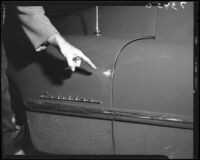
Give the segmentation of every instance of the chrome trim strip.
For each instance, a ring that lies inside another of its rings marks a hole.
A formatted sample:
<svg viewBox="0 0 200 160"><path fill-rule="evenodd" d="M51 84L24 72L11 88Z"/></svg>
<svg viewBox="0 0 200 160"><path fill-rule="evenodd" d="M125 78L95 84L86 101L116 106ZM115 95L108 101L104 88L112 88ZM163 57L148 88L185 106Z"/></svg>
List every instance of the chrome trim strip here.
<svg viewBox="0 0 200 160"><path fill-rule="evenodd" d="M43 102L36 100L31 100L26 102L26 105L27 111L42 112L44 113L57 114L70 116L81 117L99 119L108 120L112 120L121 122L136 123L163 126L176 128L189 129L193 129L193 122L190 122L182 119L177 116L170 117L163 114L158 115L156 114L151 113L133 112L127 112L109 109L104 109L95 107L85 106L81 106L71 105L63 103L59 103L47 101L43 101Z"/></svg>

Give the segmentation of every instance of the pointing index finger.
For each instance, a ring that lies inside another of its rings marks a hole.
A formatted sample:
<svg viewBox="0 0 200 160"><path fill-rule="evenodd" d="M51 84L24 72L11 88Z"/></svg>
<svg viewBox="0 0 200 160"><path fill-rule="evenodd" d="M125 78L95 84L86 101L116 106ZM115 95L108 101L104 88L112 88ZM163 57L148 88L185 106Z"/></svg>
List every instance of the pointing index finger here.
<svg viewBox="0 0 200 160"><path fill-rule="evenodd" d="M93 64L91 60L83 54L81 58L93 68L96 69L98 68Z"/></svg>

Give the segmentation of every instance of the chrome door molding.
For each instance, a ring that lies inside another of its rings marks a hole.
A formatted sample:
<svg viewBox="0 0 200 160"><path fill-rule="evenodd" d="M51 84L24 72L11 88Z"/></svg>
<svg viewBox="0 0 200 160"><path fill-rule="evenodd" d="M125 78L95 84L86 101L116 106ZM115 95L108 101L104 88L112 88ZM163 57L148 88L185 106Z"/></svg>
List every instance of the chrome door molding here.
<svg viewBox="0 0 200 160"><path fill-rule="evenodd" d="M187 129L193 129L193 122L192 122L185 120L179 116L175 115L171 116L164 114L160 114L143 112L139 111L135 112L127 112L116 110L107 109L88 106L81 106L76 104L76 102L73 104L69 104L53 101L55 102L49 101L30 100L25 103L27 111L38 112L63 115L79 117L91 118L105 120L110 120L123 122L134 123L138 123L147 125L153 125L169 127Z"/></svg>

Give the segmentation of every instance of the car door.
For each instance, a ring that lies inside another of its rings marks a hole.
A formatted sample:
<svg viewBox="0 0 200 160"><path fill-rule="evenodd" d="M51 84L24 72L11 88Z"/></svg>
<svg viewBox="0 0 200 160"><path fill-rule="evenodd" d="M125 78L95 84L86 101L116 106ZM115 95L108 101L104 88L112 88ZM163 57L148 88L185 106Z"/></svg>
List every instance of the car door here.
<svg viewBox="0 0 200 160"><path fill-rule="evenodd" d="M116 114L116 120L114 123L114 135L115 149L116 154L157 155L164 155L170 158L193 158L193 96L194 92L193 87L193 64L192 23L187 23L188 27L185 26L185 21L191 21L192 13L192 2L185 9L176 11L172 9L170 10L159 9L156 34L155 39L139 39L131 43L121 51L117 60L114 75L113 100L113 104ZM164 23L170 26L166 28L163 25ZM181 28L184 33L178 34ZM168 23L175 20L176 19L175 23ZM180 25L178 30L176 25ZM173 19L169 17L173 15ZM185 34L189 36L184 37Z"/></svg>
<svg viewBox="0 0 200 160"><path fill-rule="evenodd" d="M93 23L95 19L89 17L94 15L91 10L81 13L85 18L89 34L85 35L78 34L69 36L68 32L75 29L75 33L79 33L78 28L84 29L85 27L76 23L71 26L65 25L65 22L71 22L68 18L57 21L57 25L60 31L69 42L81 50L94 62L98 69L93 71L87 64L83 63L81 68L78 69L73 73L65 69L67 66L66 62L54 47L50 47L44 52L38 54L34 52L29 44L19 44L14 40L13 35L20 33L18 29L14 30L11 25L12 31L16 34L8 34L7 39L7 46L9 58L8 72L18 87L26 108L27 120L32 143L37 151L53 154L114 154L113 127L113 119L116 115L113 111L113 68L116 62L117 56L121 49L125 46L132 40L142 36L155 36L155 22L156 9L154 8L147 10L141 6L137 7L133 6L105 6L100 10L102 14L100 23L102 30L100 37L93 35ZM138 18L137 13L145 13L138 16L141 20L133 30L133 26ZM9 47L10 42L16 43L13 48ZM120 24L116 27L118 20L120 20ZM14 47L17 54L13 54ZM133 15L130 21L130 14ZM62 23L62 28L58 25ZM123 30L123 26L128 28ZM15 61L20 56L21 58Z"/></svg>

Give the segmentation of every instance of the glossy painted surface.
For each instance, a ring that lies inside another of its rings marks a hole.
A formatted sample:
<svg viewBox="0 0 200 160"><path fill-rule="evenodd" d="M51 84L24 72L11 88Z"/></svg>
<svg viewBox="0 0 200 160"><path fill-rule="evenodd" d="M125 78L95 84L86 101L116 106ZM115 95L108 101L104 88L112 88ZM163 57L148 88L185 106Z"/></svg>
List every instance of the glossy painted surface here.
<svg viewBox="0 0 200 160"><path fill-rule="evenodd" d="M185 158L192 159L193 157L193 131L185 129L177 129L169 127L156 126L148 125L135 124L131 123L118 122L114 122L114 132L115 148L116 154L123 155L159 155L166 155L168 158L173 159L187 159Z"/></svg>
<svg viewBox="0 0 200 160"><path fill-rule="evenodd" d="M74 108L84 106L96 107L100 109L105 109L103 108L112 109L111 99L112 76L108 74L108 70L112 68L119 50L130 40L119 40L92 36L90 37L67 37L70 42L71 43L83 51L95 64L99 68L96 70L92 70L87 64L83 64L81 68L74 73L64 70L66 63L58 53L58 51L54 48L48 48L47 53L42 53L35 55L30 60L30 64L23 68L19 69L11 63L9 67L9 70L22 95L24 102L28 100L33 99L40 101L48 101L48 99L41 99L41 94L47 92L51 95L63 97L70 97L75 98L75 96L82 97L88 99L92 99L103 102L101 104L80 102L66 101L63 103L73 106ZM46 114L27 112L29 127L31 135L31 139L36 149L43 152L55 154L113 154L112 125L111 127L112 122L107 120L98 120L87 118L83 118L67 116L63 116L54 114L48 114L48 109ZM52 102L60 101L52 98ZM23 63L23 57L20 62Z"/></svg>
<svg viewBox="0 0 200 160"><path fill-rule="evenodd" d="M99 28L103 37L122 38L128 38L132 39L136 37L147 36L153 36L155 35L157 8L153 7L150 9L145 8L145 6L99 6ZM92 35L95 30L95 7L70 15L51 21L54 23L61 33L71 35Z"/></svg>
<svg viewBox="0 0 200 160"><path fill-rule="evenodd" d="M190 35L190 27L186 26L183 30L184 34L175 34L178 31L173 30L173 25L169 27L170 33L163 29L168 25L168 21L174 16L174 12L169 14L154 7L147 9L143 6L139 7L133 6L102 6L99 8L100 14L100 29L102 33L102 37L96 37L92 35L95 28L95 12L94 8L83 11L77 14L58 19L55 24L68 41L81 50L94 62L98 69L93 71L87 64L83 63L82 67L74 73L64 69L67 65L64 59L60 56L55 48L49 47L46 52L37 54L29 49L18 47L17 55L13 54L11 49L9 60L9 73L14 80L22 95L24 102L31 100L42 102L50 101L51 105L47 106L43 105L39 105L39 110L44 112L38 114L36 105L32 106L32 110L27 111L28 122L32 141L36 149L45 152L55 154L153 154L166 155L170 158L188 158L192 157L192 148L193 100L193 51L191 43L185 43L185 35ZM71 97L73 99L80 98L93 99L103 103L89 103L70 101L62 101L57 97ZM156 36L156 40L146 40L142 39L129 43L132 40L146 36ZM42 99L40 95L46 92L54 98L50 99ZM182 18L182 12L177 12ZM63 103L62 108L58 103ZM169 119L174 122L168 123ZM170 38L174 34L175 38ZM80 35L78 36L68 36L70 35ZM61 114L62 110L66 114ZM181 124L175 120L181 121ZM191 14L191 10L187 12ZM178 25L180 29L182 25ZM50 113L48 109L52 109Z"/></svg>
<svg viewBox="0 0 200 160"><path fill-rule="evenodd" d="M153 40L143 40L135 42L129 45L121 52L116 65L114 77L113 94L113 105L116 109L129 111L134 110L132 111L138 110L146 112L160 113L171 114L177 115L191 122L193 121L193 51L192 46L184 43L178 43L161 41Z"/></svg>
<svg viewBox="0 0 200 160"><path fill-rule="evenodd" d="M34 147L38 150L42 152L54 154L82 154L80 155L88 154L92 154L96 155L103 154L113 154L112 132L111 127L111 122L107 121L84 118L63 116L54 114L37 113L31 112L27 112L28 121L31 137Z"/></svg>
<svg viewBox="0 0 200 160"><path fill-rule="evenodd" d="M112 39L100 37L91 36L85 37L82 36L78 37L71 37L67 36L68 40L72 44L80 49L89 57L91 57L91 59L98 68L97 70L91 69L88 65L83 62L82 67L73 73L68 70L63 70L67 65L58 52L55 48L48 48L47 53L43 53L35 55L35 59L32 59L32 63L24 68L17 71L13 71L12 76L16 82L19 87L25 102L29 99L40 99L41 93L47 92L52 95L59 96L63 96L67 97L70 96L74 98L75 96L82 97L88 99L92 99L103 102L100 104L93 104L83 103L80 105L96 105L102 108L111 108L111 98L112 76L110 75L104 74L104 72L112 68L115 62L115 58L119 51L129 40ZM73 102L67 102L73 104Z"/></svg>
<svg viewBox="0 0 200 160"><path fill-rule="evenodd" d="M187 43L180 43L152 40L139 40L128 45L120 54L117 60L113 82L113 108L122 112L125 111L130 113L139 111L145 114L160 113L164 114L166 117L175 116L188 122L193 122L193 50L191 45ZM188 130L154 126L150 125L141 125L136 121L132 124L120 122L114 122L114 129L113 129L116 154L162 154L166 155L170 158L193 158L193 132Z"/></svg>
<svg viewBox="0 0 200 160"><path fill-rule="evenodd" d="M176 10L171 7L167 8L169 9L163 8L158 10L158 14L156 32L156 39L158 40L162 40L176 42L187 42L191 44L189 45L193 45L193 23L194 25L193 18L193 2L188 2L185 4L184 5L184 10L179 3L180 2L176 2L176 6L177 10Z"/></svg>

